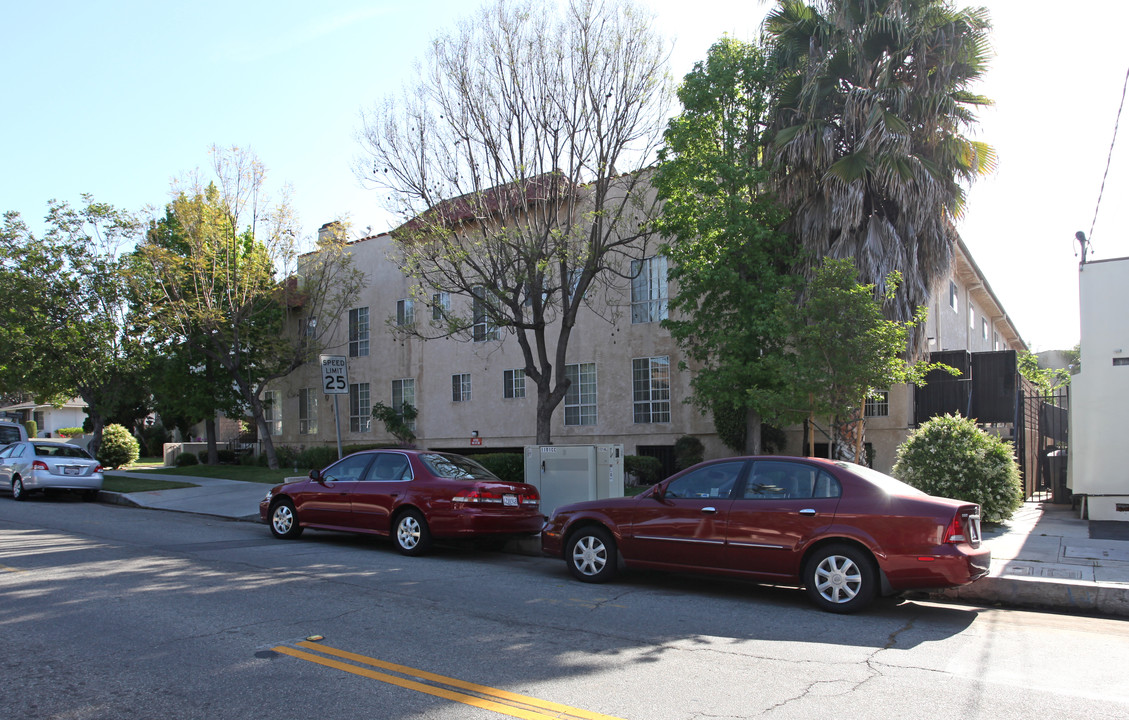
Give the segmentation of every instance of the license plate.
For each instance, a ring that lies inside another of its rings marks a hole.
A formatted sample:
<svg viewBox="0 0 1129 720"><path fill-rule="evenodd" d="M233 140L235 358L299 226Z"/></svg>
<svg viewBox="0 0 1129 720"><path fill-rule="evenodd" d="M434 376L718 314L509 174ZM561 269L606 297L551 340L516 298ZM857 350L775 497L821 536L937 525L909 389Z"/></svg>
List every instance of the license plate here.
<svg viewBox="0 0 1129 720"><path fill-rule="evenodd" d="M69 466L64 468L64 475L76 476L81 474L81 467Z"/></svg>
<svg viewBox="0 0 1129 720"><path fill-rule="evenodd" d="M518 499L516 495L512 494L503 494L503 505L506 507L518 507Z"/></svg>
<svg viewBox="0 0 1129 720"><path fill-rule="evenodd" d="M978 515L974 515L968 517L969 523L969 539L971 544L978 544L981 540L981 517Z"/></svg>

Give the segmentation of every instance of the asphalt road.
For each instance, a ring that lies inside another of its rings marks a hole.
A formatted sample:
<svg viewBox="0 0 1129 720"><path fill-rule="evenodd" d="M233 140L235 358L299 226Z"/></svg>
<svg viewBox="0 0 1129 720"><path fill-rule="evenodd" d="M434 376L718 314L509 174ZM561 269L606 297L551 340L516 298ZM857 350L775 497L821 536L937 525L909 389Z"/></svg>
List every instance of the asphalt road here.
<svg viewBox="0 0 1129 720"><path fill-rule="evenodd" d="M795 590L680 576L633 572L604 587L574 582L559 561L443 546L427 558L402 558L383 540L309 531L298 541L275 541L265 526L64 499L36 499L23 503L0 497L0 718L390 718L613 717L633 719L870 717L1045 718L1123 718L1129 716L1129 621L888 600L865 614L844 617L818 612Z"/></svg>

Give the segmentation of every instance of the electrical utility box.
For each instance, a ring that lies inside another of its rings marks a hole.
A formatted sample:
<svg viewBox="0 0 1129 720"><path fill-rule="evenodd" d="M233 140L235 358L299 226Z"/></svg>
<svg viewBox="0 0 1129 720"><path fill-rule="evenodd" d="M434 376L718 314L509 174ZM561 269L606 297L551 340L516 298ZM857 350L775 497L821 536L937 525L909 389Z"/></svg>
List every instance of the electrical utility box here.
<svg viewBox="0 0 1129 720"><path fill-rule="evenodd" d="M525 446L525 482L536 486L541 496L541 510L548 517L556 507L580 501L624 496L624 453L622 444L603 444L599 445L572 445Z"/></svg>

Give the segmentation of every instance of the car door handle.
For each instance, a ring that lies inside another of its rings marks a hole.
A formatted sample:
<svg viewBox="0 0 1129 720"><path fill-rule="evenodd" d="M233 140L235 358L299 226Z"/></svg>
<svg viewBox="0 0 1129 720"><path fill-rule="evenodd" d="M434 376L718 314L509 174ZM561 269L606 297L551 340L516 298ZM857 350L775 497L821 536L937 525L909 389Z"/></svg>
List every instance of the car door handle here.
<svg viewBox="0 0 1129 720"><path fill-rule="evenodd" d="M708 514L715 514L717 511L716 507L708 506L702 508L701 511Z"/></svg>
<svg viewBox="0 0 1129 720"><path fill-rule="evenodd" d="M810 508L806 508L798 511L800 515L809 516L815 516L817 513L815 509Z"/></svg>

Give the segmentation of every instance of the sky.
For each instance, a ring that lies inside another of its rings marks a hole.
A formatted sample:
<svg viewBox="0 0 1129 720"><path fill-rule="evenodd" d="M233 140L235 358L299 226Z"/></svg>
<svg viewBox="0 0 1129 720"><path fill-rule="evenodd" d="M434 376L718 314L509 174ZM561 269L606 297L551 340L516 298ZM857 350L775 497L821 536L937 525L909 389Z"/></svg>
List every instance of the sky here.
<svg viewBox="0 0 1129 720"><path fill-rule="evenodd" d="M362 187L351 169L361 152L357 139L361 112L412 78L432 39L474 8L473 0L334 0L323 2L200 0L196 2L0 0L0 66L5 68L4 104L0 107L0 211L18 211L36 231L51 198L80 204L83 192L128 211L164 206L173 180L208 165L210 146L251 148L268 169L268 186L277 195L286 184L309 238L323 222L346 216L358 230L387 231L392 220L379 206L377 191ZM981 112L976 138L994 145L1000 158L998 172L973 184L958 230L1020 334L1034 351L1070 348L1079 342L1077 230L1092 240L1090 259L1129 257L1129 109L1120 122L1120 137L1112 144L1129 63L1124 31L1129 24L1127 0L1074 0L1067 9L1059 0L954 0L958 6L983 5L991 12L994 58L979 91L996 103ZM670 74L680 80L723 34L754 41L769 4L752 0L643 0L656 14L656 28L673 43Z"/></svg>

